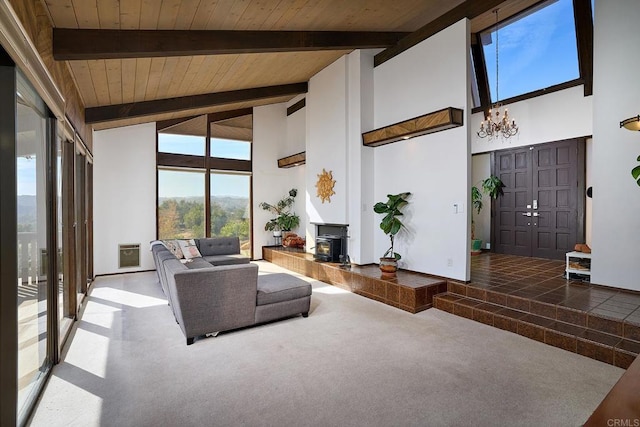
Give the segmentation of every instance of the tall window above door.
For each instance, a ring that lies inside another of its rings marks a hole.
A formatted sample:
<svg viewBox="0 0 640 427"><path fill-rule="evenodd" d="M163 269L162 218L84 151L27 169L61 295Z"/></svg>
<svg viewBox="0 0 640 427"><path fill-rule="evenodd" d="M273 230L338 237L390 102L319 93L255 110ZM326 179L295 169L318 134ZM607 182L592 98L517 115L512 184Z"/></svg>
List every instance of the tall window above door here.
<svg viewBox="0 0 640 427"><path fill-rule="evenodd" d="M479 33L479 42L482 47L482 54L490 98L492 103L520 96L565 83L572 82L580 84L580 71L573 0L549 0L531 8L498 24L498 60L496 60L496 34L494 25ZM496 68L498 66L499 94L496 94Z"/></svg>

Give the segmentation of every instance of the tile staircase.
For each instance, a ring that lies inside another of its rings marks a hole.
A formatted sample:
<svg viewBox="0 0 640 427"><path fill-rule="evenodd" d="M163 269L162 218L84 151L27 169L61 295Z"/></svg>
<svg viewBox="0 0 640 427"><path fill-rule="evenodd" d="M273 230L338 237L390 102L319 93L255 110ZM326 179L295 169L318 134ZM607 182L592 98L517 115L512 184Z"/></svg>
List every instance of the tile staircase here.
<svg viewBox="0 0 640 427"><path fill-rule="evenodd" d="M382 279L376 265L353 266L351 270L342 270L338 264L315 262L312 256L300 250L278 247L263 247L263 259L283 267L374 300L414 313L433 307L607 363L626 369L640 353L640 294L617 289L595 286L564 278L565 263L561 261L488 253L472 257L471 266L471 282L464 283L401 270L395 280Z"/></svg>
<svg viewBox="0 0 640 427"><path fill-rule="evenodd" d="M553 279L543 279L536 285L520 287L511 287L503 285L492 287L482 283L476 284L472 282L468 284L449 281L447 292L434 296L434 307L442 310L524 336L557 347L626 369L640 353L640 311L634 309L635 303L640 304L640 296L589 286L571 287L566 280L563 286ZM622 316L623 310L634 310ZM577 293L574 298L566 297Z"/></svg>

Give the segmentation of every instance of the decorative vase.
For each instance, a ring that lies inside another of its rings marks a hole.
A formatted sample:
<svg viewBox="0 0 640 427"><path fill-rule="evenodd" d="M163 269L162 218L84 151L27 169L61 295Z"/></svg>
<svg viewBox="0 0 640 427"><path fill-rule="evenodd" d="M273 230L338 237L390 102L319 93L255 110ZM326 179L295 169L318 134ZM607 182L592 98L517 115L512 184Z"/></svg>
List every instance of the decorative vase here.
<svg viewBox="0 0 640 427"><path fill-rule="evenodd" d="M273 236L276 237L281 237L282 235L282 231L280 230L274 230L273 232Z"/></svg>
<svg viewBox="0 0 640 427"><path fill-rule="evenodd" d="M379 267L381 271L382 278L392 278L396 277L396 273L398 268L397 260L393 257L381 257Z"/></svg>

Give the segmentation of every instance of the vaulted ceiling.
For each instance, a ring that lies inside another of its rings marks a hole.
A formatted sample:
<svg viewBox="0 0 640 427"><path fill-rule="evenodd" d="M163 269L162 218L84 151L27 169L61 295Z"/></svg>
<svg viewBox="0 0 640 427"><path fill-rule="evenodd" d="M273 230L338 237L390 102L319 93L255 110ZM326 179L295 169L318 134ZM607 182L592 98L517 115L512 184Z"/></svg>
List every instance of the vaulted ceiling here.
<svg viewBox="0 0 640 427"><path fill-rule="evenodd" d="M289 100L305 90L301 85L326 66L355 48L403 46L403 42L466 16L472 19L472 33L492 26L492 10L498 5L501 17L506 17L535 4L538 0L348 0L43 0L54 29L54 58L66 60L87 110L87 122L93 122L94 129L100 129L244 108ZM61 29L102 31L66 32ZM341 32L326 36L318 31ZM114 30L150 30L143 32Z"/></svg>

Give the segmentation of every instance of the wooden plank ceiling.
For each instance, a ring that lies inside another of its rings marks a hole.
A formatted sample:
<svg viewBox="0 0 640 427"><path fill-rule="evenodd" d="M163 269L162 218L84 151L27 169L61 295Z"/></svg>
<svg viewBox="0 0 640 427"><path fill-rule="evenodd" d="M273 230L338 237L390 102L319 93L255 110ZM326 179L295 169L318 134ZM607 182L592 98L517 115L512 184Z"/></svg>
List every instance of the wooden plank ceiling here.
<svg viewBox="0 0 640 427"><path fill-rule="evenodd" d="M412 32L464 2L459 0L214 0L41 0L48 12L53 27L70 29L155 30L348 31L391 31ZM85 104L87 108L279 85L309 81L312 76L349 51L343 50L321 50L317 51L256 53L116 59L80 60L66 61ZM121 119L95 124L95 130L248 107L290 100L294 95L280 97L142 117ZM494 17L489 11L477 18L476 31L486 28ZM508 0L520 10L535 0Z"/></svg>

